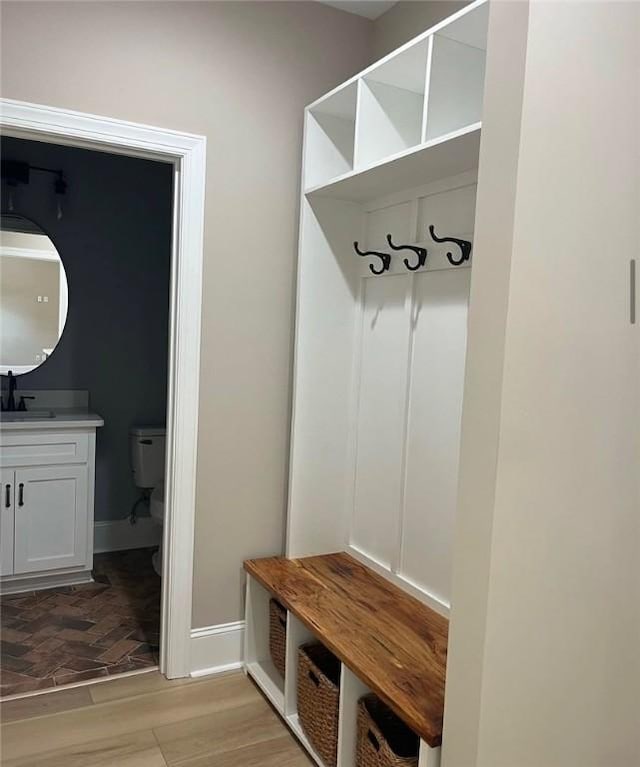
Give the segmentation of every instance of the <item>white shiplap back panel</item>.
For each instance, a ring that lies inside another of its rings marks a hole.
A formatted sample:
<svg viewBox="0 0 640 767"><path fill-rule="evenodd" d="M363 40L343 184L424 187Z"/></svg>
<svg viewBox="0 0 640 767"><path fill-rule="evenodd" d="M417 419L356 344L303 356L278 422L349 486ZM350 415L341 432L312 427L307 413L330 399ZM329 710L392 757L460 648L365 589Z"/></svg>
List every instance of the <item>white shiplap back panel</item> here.
<svg viewBox="0 0 640 767"><path fill-rule="evenodd" d="M372 205L365 214L363 242L370 249L387 251L386 234L391 233L396 243L422 243L429 251L426 269L410 274L401 261L410 252L393 253L391 269L386 275L372 278L367 269L369 261L380 267L376 258L363 259L359 269L362 276L360 329L355 336L356 375L352 403L355 438L352 444L354 484L349 542L353 553L445 614L449 610L452 531L455 516L460 420L466 344L466 329L470 274L468 266L452 267L446 259L447 250L460 255L457 245L433 242L427 228L432 223L439 235L473 239L476 181L474 174L466 174Z"/></svg>
<svg viewBox="0 0 640 767"><path fill-rule="evenodd" d="M413 309L414 330L407 431L406 460L406 478L402 524L402 543L398 574L448 606L450 599L452 536L457 496L458 461L467 329L467 313L471 270L465 268L420 273L416 278Z"/></svg>
<svg viewBox="0 0 640 767"><path fill-rule="evenodd" d="M406 299L411 277L402 274L388 277L366 279L363 293L360 382L359 386L354 501L350 543L362 552L384 566L391 566L396 556L398 503L402 490L404 429L409 341L409 315Z"/></svg>
<svg viewBox="0 0 640 767"><path fill-rule="evenodd" d="M459 250L455 245L445 244L437 244L431 241L428 231L428 225L433 224L437 234L472 240L474 227L476 196L476 183L467 184L461 186L419 198L418 205L418 223L419 239L424 240L432 257L441 251L445 253L449 250L454 251L454 257L458 258L460 254Z"/></svg>
<svg viewBox="0 0 640 767"><path fill-rule="evenodd" d="M366 241L367 249L379 250L383 252L389 252L386 235L390 233L396 242L413 241L412 224L412 203L407 201L373 210L366 214ZM378 262L375 268L380 268Z"/></svg>

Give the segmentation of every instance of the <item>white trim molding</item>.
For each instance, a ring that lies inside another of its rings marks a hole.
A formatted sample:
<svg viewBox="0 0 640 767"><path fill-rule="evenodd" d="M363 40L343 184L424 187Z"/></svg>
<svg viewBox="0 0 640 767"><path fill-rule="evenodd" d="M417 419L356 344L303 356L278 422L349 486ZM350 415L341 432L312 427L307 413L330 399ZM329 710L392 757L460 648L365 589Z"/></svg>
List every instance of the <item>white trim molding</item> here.
<svg viewBox="0 0 640 767"><path fill-rule="evenodd" d="M174 167L174 239L172 245L172 260L167 435L167 446L160 670L170 678L187 676L191 673L190 659L196 468L201 320L206 141L205 137L57 108L0 98L0 128L5 136L55 143L167 162Z"/></svg>
<svg viewBox="0 0 640 767"><path fill-rule="evenodd" d="M150 517L138 517L137 522L133 525L126 519L98 521L94 522L94 553L100 553L158 546L162 538L162 528Z"/></svg>
<svg viewBox="0 0 640 767"><path fill-rule="evenodd" d="M66 568L55 571L50 571L36 575L22 576L4 576L0 585L0 594L12 594L31 592L38 590L56 588L89 583L93 581L91 571L80 568Z"/></svg>
<svg viewBox="0 0 640 767"><path fill-rule="evenodd" d="M194 629L191 633L191 677L197 677L219 673L241 668L243 663L244 629L244 621L236 622Z"/></svg>

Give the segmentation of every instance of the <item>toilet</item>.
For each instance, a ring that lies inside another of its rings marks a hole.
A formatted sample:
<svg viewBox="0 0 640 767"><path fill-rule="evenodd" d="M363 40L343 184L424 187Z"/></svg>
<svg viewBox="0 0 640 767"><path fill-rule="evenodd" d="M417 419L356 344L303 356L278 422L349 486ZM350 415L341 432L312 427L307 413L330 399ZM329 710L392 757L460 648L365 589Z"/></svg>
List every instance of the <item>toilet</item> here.
<svg viewBox="0 0 640 767"><path fill-rule="evenodd" d="M164 519L164 486L166 431L164 427L142 426L135 426L130 429L130 447L131 465L134 481L137 487L149 494L149 503L150 515L154 522L162 527ZM154 569L158 575L162 575L162 543L159 548L152 556L152 561Z"/></svg>
<svg viewBox="0 0 640 767"><path fill-rule="evenodd" d="M163 526L164 518L164 479L152 491L150 499L150 517L161 527ZM155 570L158 575L162 576L162 538L157 551L152 554L152 563Z"/></svg>

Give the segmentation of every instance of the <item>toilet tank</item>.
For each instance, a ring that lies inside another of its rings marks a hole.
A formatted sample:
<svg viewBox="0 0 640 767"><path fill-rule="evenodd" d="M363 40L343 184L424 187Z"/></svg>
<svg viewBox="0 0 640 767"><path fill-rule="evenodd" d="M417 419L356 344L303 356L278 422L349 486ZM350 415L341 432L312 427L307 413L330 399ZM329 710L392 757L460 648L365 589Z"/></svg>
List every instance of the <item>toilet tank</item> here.
<svg viewBox="0 0 640 767"><path fill-rule="evenodd" d="M138 426L130 428L130 446L131 466L135 485L141 488L154 488L164 479L165 461L166 431L164 427Z"/></svg>

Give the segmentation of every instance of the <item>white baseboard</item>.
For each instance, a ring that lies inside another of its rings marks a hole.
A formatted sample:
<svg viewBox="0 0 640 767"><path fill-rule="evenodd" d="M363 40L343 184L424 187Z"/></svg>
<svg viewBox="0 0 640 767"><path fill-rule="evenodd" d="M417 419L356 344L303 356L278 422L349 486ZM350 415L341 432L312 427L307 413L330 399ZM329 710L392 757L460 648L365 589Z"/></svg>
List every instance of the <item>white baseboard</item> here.
<svg viewBox="0 0 640 767"><path fill-rule="evenodd" d="M154 522L151 517L139 517L135 525L131 525L128 519L109 521L95 521L94 526L94 552L98 553L156 546L160 544L162 537L162 527Z"/></svg>
<svg viewBox="0 0 640 767"><path fill-rule="evenodd" d="M241 668L243 659L244 621L223 624L195 629L191 630L191 677L197 677L224 672Z"/></svg>
<svg viewBox="0 0 640 767"><path fill-rule="evenodd" d="M80 568L68 568L62 570L46 572L28 576L3 576L0 580L0 594L14 594L46 589L89 583L93 581L91 570L87 570Z"/></svg>

